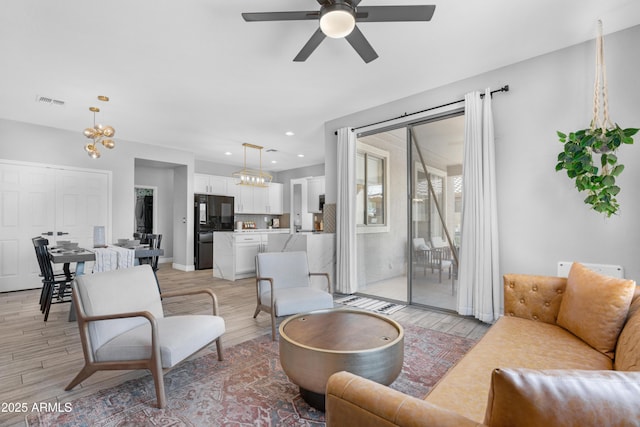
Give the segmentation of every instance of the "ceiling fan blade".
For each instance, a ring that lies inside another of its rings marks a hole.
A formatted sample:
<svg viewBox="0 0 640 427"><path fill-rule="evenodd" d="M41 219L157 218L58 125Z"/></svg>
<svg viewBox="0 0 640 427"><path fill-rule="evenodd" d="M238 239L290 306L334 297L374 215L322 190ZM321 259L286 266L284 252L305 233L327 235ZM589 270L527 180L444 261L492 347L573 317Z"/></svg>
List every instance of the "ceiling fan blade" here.
<svg viewBox="0 0 640 427"><path fill-rule="evenodd" d="M244 20L248 22L269 21L280 21L303 20L314 20L319 18L319 11L289 11L287 12L267 12L245 13L241 13Z"/></svg>
<svg viewBox="0 0 640 427"><path fill-rule="evenodd" d="M388 22L411 21L430 21L435 11L435 5L419 5L413 6L409 5L407 6L382 6L358 7L356 18L357 22Z"/></svg>
<svg viewBox="0 0 640 427"><path fill-rule="evenodd" d="M356 26L350 34L346 38L351 45L361 57L366 64L376 59L378 55L362 33L357 26Z"/></svg>
<svg viewBox="0 0 640 427"><path fill-rule="evenodd" d="M319 27L294 59L293 61L298 62L304 62L326 37Z"/></svg>

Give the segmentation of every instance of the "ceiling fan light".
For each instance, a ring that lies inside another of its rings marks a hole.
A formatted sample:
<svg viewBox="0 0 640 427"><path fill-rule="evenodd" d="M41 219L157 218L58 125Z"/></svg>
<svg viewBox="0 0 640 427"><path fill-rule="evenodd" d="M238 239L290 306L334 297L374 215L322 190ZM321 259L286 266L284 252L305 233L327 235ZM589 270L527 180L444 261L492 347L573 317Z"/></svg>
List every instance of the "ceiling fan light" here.
<svg viewBox="0 0 640 427"><path fill-rule="evenodd" d="M320 24L321 31L328 37L333 38L343 38L349 35L355 27L356 22L354 13L352 8L344 4L335 4L326 7L321 11Z"/></svg>

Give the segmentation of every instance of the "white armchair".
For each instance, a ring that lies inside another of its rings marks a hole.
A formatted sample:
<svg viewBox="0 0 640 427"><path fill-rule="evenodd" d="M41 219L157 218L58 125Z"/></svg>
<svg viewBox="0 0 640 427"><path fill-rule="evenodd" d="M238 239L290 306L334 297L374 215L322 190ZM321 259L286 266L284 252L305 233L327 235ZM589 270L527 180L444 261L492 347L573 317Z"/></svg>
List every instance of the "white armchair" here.
<svg viewBox="0 0 640 427"><path fill-rule="evenodd" d="M149 264L135 267L87 275L77 276L73 285L73 296L85 361L84 367L64 390L70 390L98 370L150 369L154 379L158 408L164 408L166 403L162 370L170 368L214 341L217 346L218 360L223 359L220 337L225 331L225 322L218 314L217 298L211 290L205 289L159 293L154 273ZM205 293L211 297L213 308L212 315L180 315L164 317L161 298Z"/></svg>
<svg viewBox="0 0 640 427"><path fill-rule="evenodd" d="M271 314L272 339L275 340L275 331L276 317L289 315L322 309L333 308L333 298L331 294L331 285L329 275L325 273L310 273L308 267L307 252L267 252L256 255L256 280L257 306L253 317L256 318L261 310ZM322 290L311 287L310 276L325 276L327 283L327 291Z"/></svg>

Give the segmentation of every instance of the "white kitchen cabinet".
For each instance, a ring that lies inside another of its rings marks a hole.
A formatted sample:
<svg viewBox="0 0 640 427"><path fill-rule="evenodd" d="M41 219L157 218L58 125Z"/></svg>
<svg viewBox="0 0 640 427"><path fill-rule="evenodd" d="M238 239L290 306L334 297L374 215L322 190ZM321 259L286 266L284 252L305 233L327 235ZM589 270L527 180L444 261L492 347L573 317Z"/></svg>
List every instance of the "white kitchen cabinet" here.
<svg viewBox="0 0 640 427"><path fill-rule="evenodd" d="M278 215L283 214L283 184L277 183L271 183L268 188L268 214L276 214Z"/></svg>
<svg viewBox="0 0 640 427"><path fill-rule="evenodd" d="M196 173L194 176L194 193L201 194L207 194L229 196L233 196L234 190L233 185L233 179L228 177Z"/></svg>
<svg viewBox="0 0 640 427"><path fill-rule="evenodd" d="M234 202L234 207L235 213L254 213L254 187L245 185L237 185L236 190Z"/></svg>
<svg viewBox="0 0 640 427"><path fill-rule="evenodd" d="M262 249L262 234L245 234L234 236L235 273L234 277L239 277L248 274L255 274L255 257Z"/></svg>
<svg viewBox="0 0 640 427"><path fill-rule="evenodd" d="M321 213L319 202L319 196L325 194L325 177L315 177L307 180L307 211L313 213Z"/></svg>
<svg viewBox="0 0 640 427"><path fill-rule="evenodd" d="M261 252L266 252L268 248L269 236L276 234L288 235L288 229L272 230L261 232L254 232L250 231L242 232L214 232L213 276L219 278L233 281L245 278L256 276L255 265L255 256Z"/></svg>
<svg viewBox="0 0 640 427"><path fill-rule="evenodd" d="M234 204L235 213L250 214L283 214L283 185L279 183L270 183L268 187L257 187L242 185L237 185Z"/></svg>

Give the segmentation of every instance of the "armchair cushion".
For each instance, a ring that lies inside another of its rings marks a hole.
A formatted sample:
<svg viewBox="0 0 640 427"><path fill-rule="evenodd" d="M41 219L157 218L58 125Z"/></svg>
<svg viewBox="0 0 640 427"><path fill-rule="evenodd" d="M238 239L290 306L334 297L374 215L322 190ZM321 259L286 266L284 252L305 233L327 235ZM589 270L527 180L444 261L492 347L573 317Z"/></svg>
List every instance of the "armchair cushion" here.
<svg viewBox="0 0 640 427"><path fill-rule="evenodd" d="M414 238L413 240L413 244L414 250L422 250L422 251L431 249L429 245L425 242L424 238Z"/></svg>
<svg viewBox="0 0 640 427"><path fill-rule="evenodd" d="M560 306L557 323L577 336L599 351L613 358L616 343L625 321L636 286L634 281L601 275L574 261L568 277L566 289Z"/></svg>
<svg viewBox="0 0 640 427"><path fill-rule="evenodd" d="M490 427L524 426L581 426L585 425L600 426L627 426L636 425L640 416L640 407L637 402L640 391L640 373L608 371L561 370L497 369L493 371L488 403L484 423Z"/></svg>
<svg viewBox="0 0 640 427"><path fill-rule="evenodd" d="M260 254L257 258L257 272L260 277L269 278L278 278L276 288L310 287L310 283L307 256L305 252L269 252ZM269 284L265 281L261 281L260 286L261 293L269 290Z"/></svg>
<svg viewBox="0 0 640 427"><path fill-rule="evenodd" d="M83 275L76 278L79 284L78 288L84 311L87 316L96 316L109 314L142 311L148 311L158 319L164 317L161 301L154 274L150 274L150 268L143 266L132 268L122 269L88 275ZM112 339L127 331L149 323L146 319L139 317L91 322L89 326L92 345L94 352Z"/></svg>
<svg viewBox="0 0 640 427"><path fill-rule="evenodd" d="M196 315L182 315L157 319L159 344L163 368L170 368L216 339L225 332L224 320L219 316ZM100 362L129 360L139 360L148 359L151 355L151 326L147 320L143 318L143 324L123 333L106 343L96 351L96 360Z"/></svg>
<svg viewBox="0 0 640 427"><path fill-rule="evenodd" d="M275 294L275 316L280 317L300 313L333 307L333 297L327 292L317 289L309 287L299 287L297 288L290 288L283 290L276 289ZM271 296L271 292L268 291L261 294L261 298L264 303L270 301Z"/></svg>

